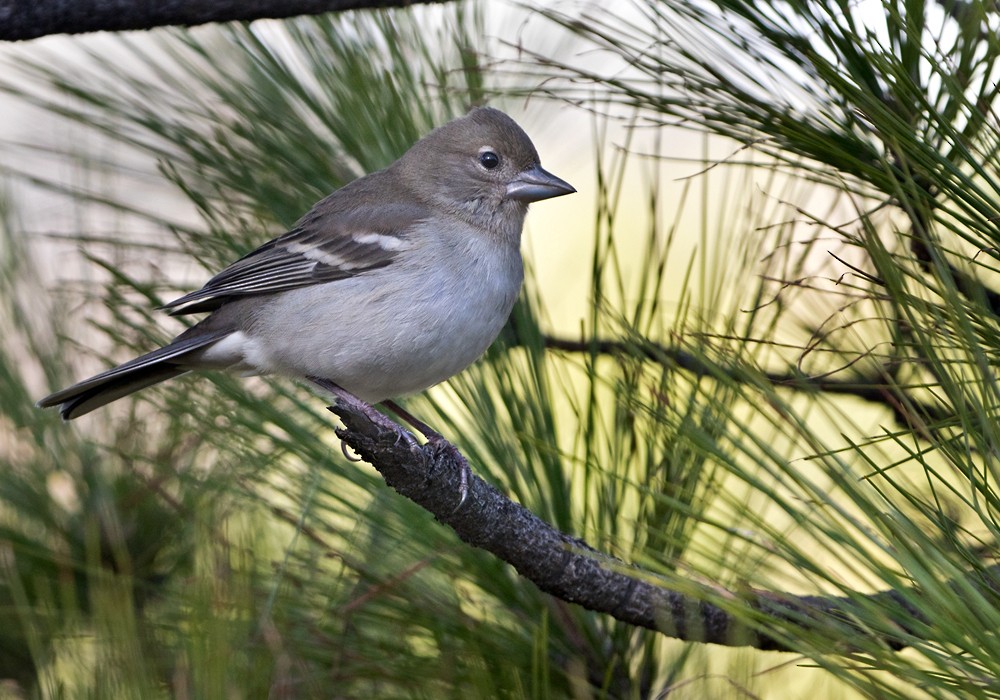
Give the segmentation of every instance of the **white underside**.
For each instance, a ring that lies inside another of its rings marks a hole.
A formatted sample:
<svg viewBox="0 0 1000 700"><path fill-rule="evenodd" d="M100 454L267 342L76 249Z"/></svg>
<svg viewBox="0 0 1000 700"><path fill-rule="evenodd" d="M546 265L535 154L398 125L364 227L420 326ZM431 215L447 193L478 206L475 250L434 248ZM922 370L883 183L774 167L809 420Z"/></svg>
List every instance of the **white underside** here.
<svg viewBox="0 0 1000 700"><path fill-rule="evenodd" d="M520 254L503 245L488 251L495 243L468 236L462 249L443 251L429 244L421 256L355 277L284 292L265 299L249 298L229 304L218 312L228 315L238 330L198 353L193 364L204 367L223 367L246 374L312 375L327 378L370 403L420 391L451 377L479 358L503 328L520 288L522 276ZM448 253L450 264L440 265L440 256Z"/></svg>

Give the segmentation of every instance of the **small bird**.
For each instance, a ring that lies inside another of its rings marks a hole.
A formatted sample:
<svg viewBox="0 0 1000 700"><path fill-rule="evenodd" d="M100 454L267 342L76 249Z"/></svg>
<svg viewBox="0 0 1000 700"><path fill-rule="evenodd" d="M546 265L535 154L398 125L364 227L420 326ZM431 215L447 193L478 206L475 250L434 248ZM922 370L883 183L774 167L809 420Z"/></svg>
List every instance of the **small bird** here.
<svg viewBox="0 0 1000 700"><path fill-rule="evenodd" d="M431 131L388 168L357 179L318 202L290 231L254 250L213 277L200 289L164 305L171 316L209 312L208 316L162 347L39 400L38 407L57 407L68 421L141 389L194 370L232 370L248 376L272 374L306 378L340 396L359 400L368 416L385 418L370 405L424 390L460 372L482 355L504 327L524 279L519 240L529 203L576 192L570 184L542 169L537 151L524 131L504 112L484 106Z"/></svg>

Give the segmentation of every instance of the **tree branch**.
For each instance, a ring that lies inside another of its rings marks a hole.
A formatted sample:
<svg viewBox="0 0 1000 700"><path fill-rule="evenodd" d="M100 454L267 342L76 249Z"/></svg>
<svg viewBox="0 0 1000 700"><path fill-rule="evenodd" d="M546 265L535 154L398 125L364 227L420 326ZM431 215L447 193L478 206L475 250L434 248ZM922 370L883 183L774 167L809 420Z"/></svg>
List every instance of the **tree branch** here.
<svg viewBox="0 0 1000 700"><path fill-rule="evenodd" d="M100 31L118 31L154 28L160 26L191 26L214 22L245 21L267 18L284 18L300 15L312 15L335 11L438 3L446 0L179 0L167 1L145 0L0 0L0 40L11 41L26 40L52 34L73 34Z"/></svg>
<svg viewBox="0 0 1000 700"><path fill-rule="evenodd" d="M545 348L570 353L593 353L598 355L639 357L664 365L671 365L699 376L724 376L731 380L744 383L757 377L775 387L800 392L834 394L849 396L887 407L901 426L913 427L915 411L923 421L942 422L954 416L936 407L904 397L909 409L904 404L900 389L892 387L879 376L870 377L860 376L845 380L828 377L815 378L800 372L762 372L751 375L741 368L721 366L710 362L695 354L676 347L655 345L647 343L641 345L604 339L574 340L549 336L542 336Z"/></svg>
<svg viewBox="0 0 1000 700"><path fill-rule="evenodd" d="M459 507L463 468L452 445L410 447L399 426L376 425L355 408L339 400L331 409L345 424L336 434L383 475L388 485L433 514L438 521L452 528L462 541L496 555L545 592L595 612L608 614L623 622L656 631L678 639L772 650L793 650L784 637L765 628L794 625L807 633L821 627L842 653L857 647L857 639L881 642L897 650L907 646L929 622L916 603L920 595L915 589L891 590L865 596L839 597L804 596L756 591L724 594L729 601L724 608L656 585L654 575L594 549L584 541L558 531L475 475L470 478L465 502ZM969 575L968 580L954 584L1000 594L1000 567L990 567L987 577ZM874 631L855 621L872 618L859 612L874 605L885 612L889 633ZM762 621L762 630L750 629L739 621L753 615ZM831 636L831 626L841 628ZM742 607L740 615L729 610Z"/></svg>

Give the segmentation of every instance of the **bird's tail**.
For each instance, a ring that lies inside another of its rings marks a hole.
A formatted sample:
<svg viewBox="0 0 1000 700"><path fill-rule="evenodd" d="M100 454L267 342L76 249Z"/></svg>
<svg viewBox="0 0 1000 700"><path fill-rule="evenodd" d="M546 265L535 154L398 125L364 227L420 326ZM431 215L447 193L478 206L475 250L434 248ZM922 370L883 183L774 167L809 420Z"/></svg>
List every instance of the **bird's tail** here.
<svg viewBox="0 0 1000 700"><path fill-rule="evenodd" d="M118 399L150 386L186 373L193 368L185 361L189 355L216 342L227 335L228 330L214 333L183 334L166 346L101 373L48 396L38 401L37 406L43 408L59 406L61 416L65 421L77 418Z"/></svg>

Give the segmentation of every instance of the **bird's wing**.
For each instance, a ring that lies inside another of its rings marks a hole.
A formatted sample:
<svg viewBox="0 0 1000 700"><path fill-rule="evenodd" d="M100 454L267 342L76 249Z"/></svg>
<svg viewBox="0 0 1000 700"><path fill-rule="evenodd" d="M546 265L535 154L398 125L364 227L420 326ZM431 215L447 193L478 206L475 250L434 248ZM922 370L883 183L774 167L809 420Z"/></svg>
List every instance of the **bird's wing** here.
<svg viewBox="0 0 1000 700"><path fill-rule="evenodd" d="M342 279L389 265L400 252L410 246L407 233L427 216L420 206L389 203L378 205L368 202L345 211L329 198L320 203L289 232L265 244L229 266L207 282L204 287L163 306L172 316L216 310L227 301L241 297L273 293Z"/></svg>

